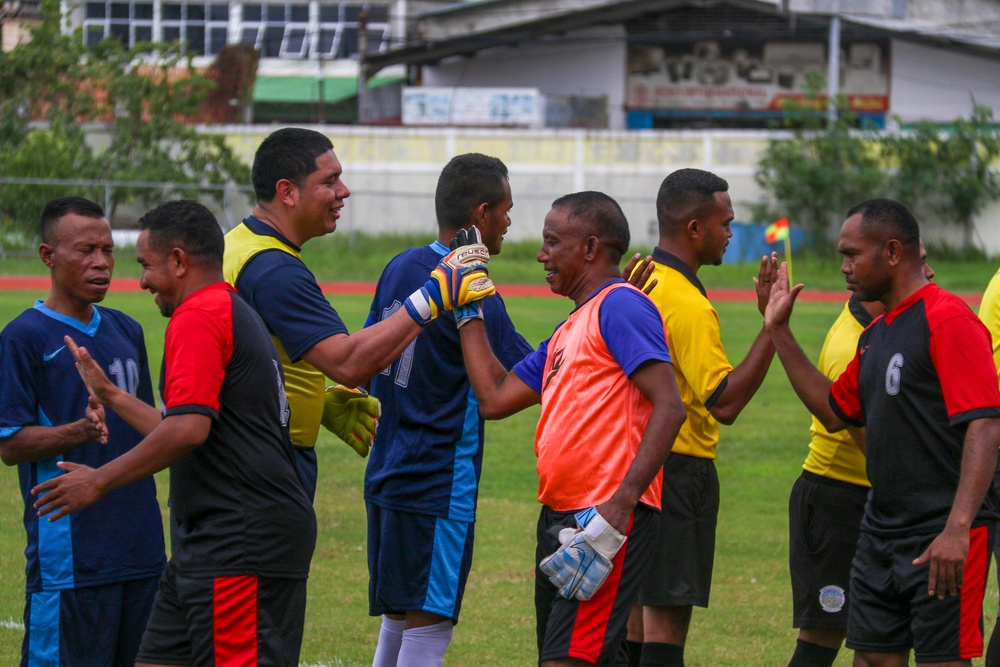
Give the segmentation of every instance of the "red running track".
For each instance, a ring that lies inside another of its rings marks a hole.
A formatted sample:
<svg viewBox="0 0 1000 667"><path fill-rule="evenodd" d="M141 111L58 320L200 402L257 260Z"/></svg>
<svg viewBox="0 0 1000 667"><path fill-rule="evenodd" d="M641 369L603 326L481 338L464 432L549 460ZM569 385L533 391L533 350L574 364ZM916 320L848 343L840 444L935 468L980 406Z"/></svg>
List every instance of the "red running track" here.
<svg viewBox="0 0 1000 667"><path fill-rule="evenodd" d="M8 291L17 290L28 290L47 293L51 280L45 276L0 276L0 290ZM320 282L320 286L325 294L374 295L375 284L367 282ZM556 297L547 286L535 285L501 285L502 294L509 297L529 296L534 297ZM714 301L756 301L755 290L723 289L708 289L708 297ZM803 301L837 303L846 301L849 295L846 289L839 291L817 291L805 289L798 298ZM138 280L133 278L120 278L112 282L111 290L117 292L135 292L140 291ZM981 294L958 294L969 306L978 306L981 300Z"/></svg>

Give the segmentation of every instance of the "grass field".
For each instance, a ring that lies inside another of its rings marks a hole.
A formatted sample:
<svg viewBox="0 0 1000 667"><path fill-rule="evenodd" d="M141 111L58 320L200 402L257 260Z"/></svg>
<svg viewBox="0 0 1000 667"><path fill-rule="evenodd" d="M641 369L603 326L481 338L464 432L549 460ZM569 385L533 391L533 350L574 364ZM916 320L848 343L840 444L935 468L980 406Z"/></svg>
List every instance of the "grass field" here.
<svg viewBox="0 0 1000 667"><path fill-rule="evenodd" d="M689 667L785 666L794 646L787 569L787 497L807 451L809 418L792 392L777 361L761 389L735 425L723 428L718 464L722 493L712 607L695 612L687 652ZM477 529L476 555L461 618L444 664L454 666L532 665L535 660L532 592L536 478L534 467L533 436L538 408L488 426ZM316 504L320 532L310 580L303 662L312 665L370 665L380 621L367 616L367 583L364 509L361 490L364 464L351 450L324 432L319 443L320 480ZM0 664L17 664L24 583L22 507L14 469L0 474ZM507 298L513 322L534 345L541 341L571 309L567 300ZM165 323L147 294L111 294L105 304L129 312L144 325L154 377L158 373ZM753 304L718 303L729 358L741 360L762 320ZM815 359L827 329L839 311L840 304L799 303L792 325L807 352ZM945 270L935 263L941 282L949 288L982 291L993 270L988 264L954 263ZM701 275L709 286L748 286L753 266L702 270ZM361 326L368 306L368 297L337 296L334 303L352 331ZM24 292L0 293L0 327L41 295ZM837 271L833 262L824 268L801 267L802 276ZM997 607L996 586L991 584L987 605L990 620ZM523 272L540 270L526 261L509 263ZM352 280L369 279L367 272L355 265ZM846 650L837 661L839 667L851 664ZM24 272L0 263L2 273ZM959 282L945 280L947 274L963 276ZM835 274L829 288L843 285ZM317 274L329 280L324 267L317 267ZM165 496L165 478L160 479L161 496Z"/></svg>

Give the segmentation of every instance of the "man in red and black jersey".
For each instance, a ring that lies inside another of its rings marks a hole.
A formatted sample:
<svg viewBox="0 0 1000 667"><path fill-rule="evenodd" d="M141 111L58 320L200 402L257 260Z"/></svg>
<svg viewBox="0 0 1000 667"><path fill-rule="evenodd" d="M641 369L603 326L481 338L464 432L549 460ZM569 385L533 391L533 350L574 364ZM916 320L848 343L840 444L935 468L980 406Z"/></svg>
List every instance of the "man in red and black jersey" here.
<svg viewBox="0 0 1000 667"><path fill-rule="evenodd" d="M296 468L288 431L288 408L280 359L261 318L222 279L223 235L213 215L194 201L174 201L154 209L141 219L136 258L142 266L140 285L154 294L161 312L168 317L161 384L163 415L110 383L85 350L66 340L93 395L146 436L135 448L97 469L70 463L59 464L67 473L34 488L40 516L51 513L51 521L89 505L111 490L170 466L171 499L176 531L172 557L162 577L136 663L142 665L217 664L298 664L304 621L307 577L316 534L315 512Z"/></svg>
<svg viewBox="0 0 1000 667"><path fill-rule="evenodd" d="M865 510L850 582L847 646L856 650L854 667L905 667L912 648L918 665L968 665L983 652L982 605L989 559L991 522L997 517L1000 506L991 486L1000 440L1000 398L988 331L964 302L927 280L920 256L919 228L908 208L890 199L875 199L852 207L842 228L838 244L848 288L862 301L880 301L887 311L862 332L855 357L833 383L812 366L793 337L788 324L793 304L803 285L789 287L786 269L782 266L765 315L765 323L795 391L810 410L831 433L849 426L866 427L867 472L872 488Z"/></svg>

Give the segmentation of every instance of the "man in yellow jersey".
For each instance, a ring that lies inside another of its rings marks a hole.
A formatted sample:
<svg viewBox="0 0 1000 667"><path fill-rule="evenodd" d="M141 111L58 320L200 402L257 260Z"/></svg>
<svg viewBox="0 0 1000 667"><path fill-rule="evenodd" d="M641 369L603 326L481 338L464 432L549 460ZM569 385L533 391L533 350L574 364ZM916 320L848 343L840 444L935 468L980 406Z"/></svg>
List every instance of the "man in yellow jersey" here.
<svg viewBox="0 0 1000 667"><path fill-rule="evenodd" d="M789 563L793 597L793 626L799 630L796 648L788 667L828 667L833 664L845 637L849 602L847 597L851 566L860 532L860 526L870 485L866 476L863 443L856 442L848 429L831 433L813 416L808 456L801 475L793 487L789 501L790 546ZM853 294L825 338L817 368L833 381L844 371L856 352L860 334L874 319L885 312L881 303L861 301ZM935 273L926 263L926 252L921 241L920 251L928 281Z"/></svg>
<svg viewBox="0 0 1000 667"><path fill-rule="evenodd" d="M991 334L994 361L1000 368L1000 271L998 271L990 281L983 295L979 313L980 318ZM984 667L1000 667L1000 621L1000 611L988 645L984 663ZM995 528L992 548L994 557L1000 568L1000 523ZM993 487L1000 492L1000 471L994 475Z"/></svg>
<svg viewBox="0 0 1000 667"><path fill-rule="evenodd" d="M735 369L728 360L721 339L718 315L709 300L696 272L704 265L720 265L731 235L730 224L734 216L726 180L699 169L682 169L667 176L659 188L656 205L660 238L653 254L654 268L652 278L658 281L650 294L663 319L673 362L673 372L688 415L663 469L663 505L658 549L639 594L638 604L630 619L628 648L631 664L681 667L693 606L707 607L714 559L715 535L719 503L719 485L714 463L719 435L719 423L732 424L763 382L775 351L763 327L743 360ZM756 282L759 310L763 314L777 269L777 256L763 258Z"/></svg>
<svg viewBox="0 0 1000 667"><path fill-rule="evenodd" d="M449 263L449 254L438 268L445 273L455 271L463 275L460 282L451 281L462 293L448 294L444 282L432 281L412 294L395 314L372 326L350 335L341 319L323 295L313 275L300 258L301 248L306 241L334 232L349 191L342 179L342 167L328 138L310 129L284 128L269 135L258 148L251 171L257 203L252 214L225 236L224 278L260 314L274 340L283 364L288 401L291 412L289 429L300 472L311 497L316 493L317 464L314 448L321 422L365 457L374 434L379 409L377 400L353 389L387 367L439 312L461 305L473 294L493 294L492 285L475 262L489 257L484 245L462 254L471 264L463 267ZM325 375L344 386L325 393Z"/></svg>

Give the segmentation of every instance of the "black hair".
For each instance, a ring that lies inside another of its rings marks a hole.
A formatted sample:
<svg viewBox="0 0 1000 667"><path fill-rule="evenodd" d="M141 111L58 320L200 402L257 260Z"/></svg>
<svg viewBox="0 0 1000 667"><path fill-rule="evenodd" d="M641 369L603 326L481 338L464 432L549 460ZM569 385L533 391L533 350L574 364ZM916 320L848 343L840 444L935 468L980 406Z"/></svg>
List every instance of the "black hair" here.
<svg viewBox="0 0 1000 667"><path fill-rule="evenodd" d="M175 200L163 204L151 210L139 219L140 230L149 230L149 243L152 248L162 252L175 247L182 249L190 256L206 260L221 267L223 259L224 237L216 218L204 205L192 200Z"/></svg>
<svg viewBox="0 0 1000 667"><path fill-rule="evenodd" d="M627 253L630 241L630 233L627 220L619 204L612 198L604 193L593 191L585 191L565 195L555 200L552 205L553 209L558 208L565 209L571 221L583 223L589 227L588 232L598 238L610 251L612 261L617 264L623 255Z"/></svg>
<svg viewBox="0 0 1000 667"><path fill-rule="evenodd" d="M916 218L905 205L895 200L886 198L877 198L864 201L852 207L846 216L849 218L857 214L861 214L861 232L875 238L884 243L892 239L898 240L907 251L912 253L914 257L919 257L920 230Z"/></svg>
<svg viewBox="0 0 1000 667"><path fill-rule="evenodd" d="M49 243L52 231L56 224L61 218L70 213L91 218L100 219L105 217L102 207L93 201L77 196L64 196L50 200L45 204L40 219L39 230L41 239L45 243Z"/></svg>
<svg viewBox="0 0 1000 667"><path fill-rule="evenodd" d="M656 211L660 235L668 234L676 231L690 220L693 207L695 209L694 218L700 215L704 206L713 204L716 192L727 192L730 186L726 180L710 172L692 168L686 168L671 173L662 182L658 191L656 202Z"/></svg>
<svg viewBox="0 0 1000 667"><path fill-rule="evenodd" d="M274 132L264 139L256 151L252 167L252 181L256 198L261 202L271 202L276 194L276 185L279 180L286 179L300 186L310 174L317 170L316 158L324 153L333 149L333 144L326 136L316 131L302 128L284 128Z"/></svg>
<svg viewBox="0 0 1000 667"><path fill-rule="evenodd" d="M439 228L443 230L456 230L466 226L471 212L483 202L492 207L502 202L506 195L503 182L508 178L508 170L502 161L497 158L477 153L470 153L453 157L443 169L437 183L435 195L435 210Z"/></svg>

